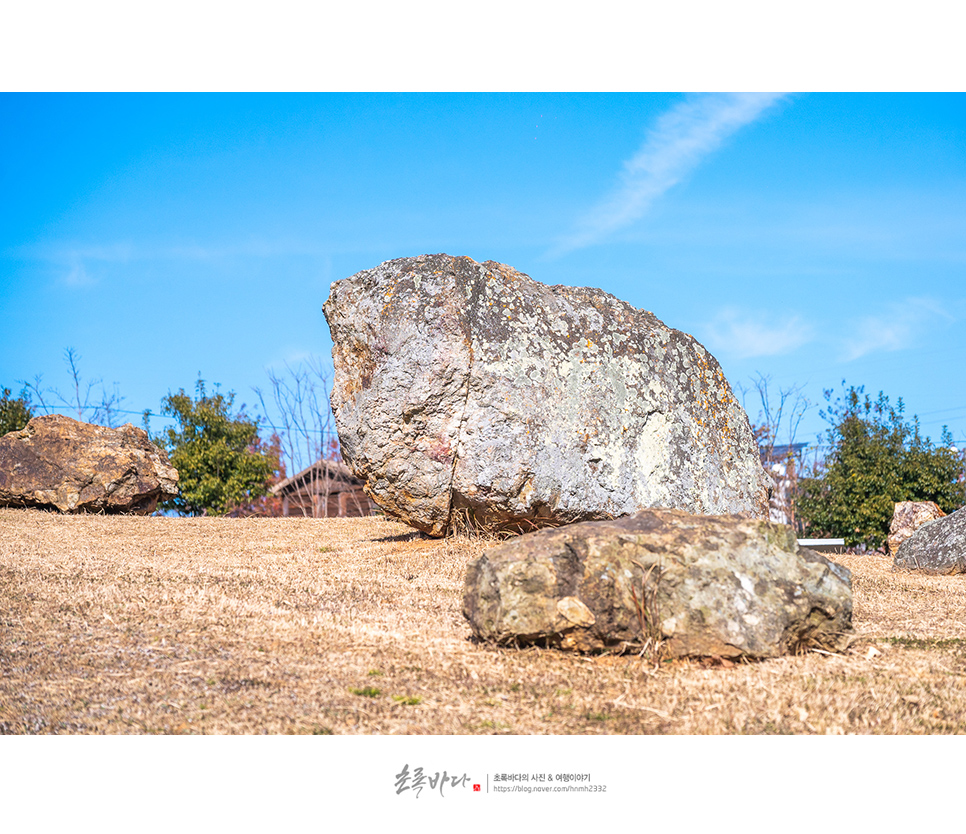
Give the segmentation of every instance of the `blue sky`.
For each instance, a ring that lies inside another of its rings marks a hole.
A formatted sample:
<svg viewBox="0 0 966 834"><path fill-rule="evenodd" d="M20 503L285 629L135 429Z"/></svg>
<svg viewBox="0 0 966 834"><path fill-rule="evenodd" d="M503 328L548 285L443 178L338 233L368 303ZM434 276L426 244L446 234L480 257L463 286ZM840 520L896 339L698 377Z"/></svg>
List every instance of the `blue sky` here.
<svg viewBox="0 0 966 834"><path fill-rule="evenodd" d="M825 426L818 414L823 390L846 382L902 399L936 441L944 423L966 443L966 330L966 97L961 94L151 94L4 94L0 100L0 384L14 388L42 373L44 385L68 389L64 349L76 349L84 375L117 386L132 422L170 391L191 390L199 374L252 407L255 387L268 387L267 369L332 351L321 308L332 282L391 258L438 252L506 262L541 282L600 287L698 338L715 354L736 391L763 373L776 390L799 385L812 403L796 439L812 441ZM751 393L745 403L754 419L759 405Z"/></svg>

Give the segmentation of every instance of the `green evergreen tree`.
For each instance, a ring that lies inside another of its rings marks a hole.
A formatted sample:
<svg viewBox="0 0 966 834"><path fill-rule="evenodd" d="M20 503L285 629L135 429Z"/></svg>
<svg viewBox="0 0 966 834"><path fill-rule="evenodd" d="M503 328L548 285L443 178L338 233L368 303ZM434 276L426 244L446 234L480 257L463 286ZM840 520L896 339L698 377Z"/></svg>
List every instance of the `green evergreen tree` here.
<svg viewBox="0 0 966 834"><path fill-rule="evenodd" d="M945 426L938 448L920 434L918 417L906 422L902 398L893 406L881 391L875 401L863 393L865 388L852 386L832 403L832 390L824 391L829 406L820 413L831 426L826 435L830 451L815 477L800 479L799 513L808 535L844 538L847 545L863 544L880 548L886 541L895 503L902 501L933 501L948 513L960 508L966 501L963 458L951 449L952 437Z"/></svg>
<svg viewBox="0 0 966 834"><path fill-rule="evenodd" d="M17 431L25 427L27 423L33 416L33 411L28 393L25 388L18 397L13 399L11 390L0 386L0 436L12 431Z"/></svg>
<svg viewBox="0 0 966 834"><path fill-rule="evenodd" d="M179 472L179 497L163 506L188 515L223 515L241 504L249 503L266 494L269 479L278 467L277 456L263 443L258 433L258 422L245 414L243 410L231 417L234 392L207 394L203 380L199 379L196 385L197 398L193 399L181 389L178 393L168 395L162 400L161 414L175 418L178 426L167 428L161 436L152 438L165 447L172 464Z"/></svg>

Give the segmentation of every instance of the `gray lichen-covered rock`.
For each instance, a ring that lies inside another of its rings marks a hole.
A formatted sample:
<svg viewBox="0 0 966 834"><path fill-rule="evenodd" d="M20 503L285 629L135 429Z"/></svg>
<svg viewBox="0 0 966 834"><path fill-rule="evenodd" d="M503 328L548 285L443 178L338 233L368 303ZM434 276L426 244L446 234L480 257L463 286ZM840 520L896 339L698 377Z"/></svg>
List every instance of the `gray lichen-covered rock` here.
<svg viewBox="0 0 966 834"><path fill-rule="evenodd" d="M966 507L947 516L936 519L921 526L909 537L900 544L894 560L894 569L917 571L930 574L947 575L966 573Z"/></svg>
<svg viewBox="0 0 966 834"><path fill-rule="evenodd" d="M888 546L890 555L895 557L901 544L918 530L923 525L946 515L938 505L930 500L926 502L897 502L894 506L894 513L890 525L890 531L888 537Z"/></svg>
<svg viewBox="0 0 966 834"><path fill-rule="evenodd" d="M333 284L324 310L332 334L335 375L332 404L344 458L375 501L389 513L432 535L442 535L460 522L479 528L525 530L573 520L613 518L654 505L707 513L767 514L767 482L745 412L735 399L718 363L695 339L600 290L543 285L505 265L440 254L392 260Z"/></svg>
<svg viewBox="0 0 966 834"><path fill-rule="evenodd" d="M772 522L732 517L693 516L681 511L652 509L612 521L589 522L535 532L498 545L469 564L464 587L464 614L479 638L504 644L537 644L577 650L592 650L659 642L668 656L773 657L811 647L841 648L851 630L852 597L850 571L816 553L798 546L792 529Z"/></svg>
<svg viewBox="0 0 966 834"><path fill-rule="evenodd" d="M145 430L129 425L116 429L79 422L63 415L48 415L32 418L24 429L4 435L0 440L0 506L43 508L68 513L92 512L146 514L154 511L159 501L175 497L178 493L178 473L171 465L164 451L151 443Z"/></svg>

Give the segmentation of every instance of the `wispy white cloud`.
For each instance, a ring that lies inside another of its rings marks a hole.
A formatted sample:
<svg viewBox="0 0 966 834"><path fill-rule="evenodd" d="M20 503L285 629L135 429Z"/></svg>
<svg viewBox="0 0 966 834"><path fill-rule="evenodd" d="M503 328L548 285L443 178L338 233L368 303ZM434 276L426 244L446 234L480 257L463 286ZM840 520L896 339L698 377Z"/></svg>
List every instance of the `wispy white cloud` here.
<svg viewBox="0 0 966 834"><path fill-rule="evenodd" d="M268 240L253 238L245 240L222 244L199 243L189 242L184 243L138 244L127 242L104 244L54 246L21 251L22 256L45 260L65 262L85 261L89 262L122 263L152 260L172 260L205 261L239 257L271 257L279 255L304 254L316 254L327 251L318 245L294 240Z"/></svg>
<svg viewBox="0 0 966 834"><path fill-rule="evenodd" d="M80 260L74 260L65 265L62 277L64 283L70 287L78 287L91 286L97 282Z"/></svg>
<svg viewBox="0 0 966 834"><path fill-rule="evenodd" d="M156 261L215 262L238 258L266 258L296 255L326 256L330 251L319 245L295 240L265 240L254 238L220 245L188 243L140 244L125 242L101 244L69 244L19 248L9 251L16 257L44 262L51 265L55 274L66 286L79 288L96 285L105 268L111 265Z"/></svg>
<svg viewBox="0 0 966 834"><path fill-rule="evenodd" d="M135 247L130 243L121 243L67 247L46 253L48 257L59 258L74 261L98 261L115 263L120 262L128 262L136 257Z"/></svg>
<svg viewBox="0 0 966 834"><path fill-rule="evenodd" d="M940 303L931 298L909 298L902 301L889 304L883 314L861 317L852 326L848 335L843 339L842 354L843 361L852 361L872 353L894 351L912 347L925 328L938 320L952 321L955 317Z"/></svg>
<svg viewBox="0 0 966 834"><path fill-rule="evenodd" d="M101 245L77 247L71 247L50 251L45 251L38 254L29 253L35 257L52 263L63 284L69 287L78 288L93 286L99 282L98 264L125 262L132 260L133 251L131 246L126 244Z"/></svg>
<svg viewBox="0 0 966 834"><path fill-rule="evenodd" d="M741 94L706 94L690 97L662 115L648 132L644 142L635 155L625 163L618 186L579 221L574 231L560 241L552 254L560 254L597 243L611 233L627 226L642 217L652 203L686 176L738 129L752 122L781 98L783 94L767 93L745 93Z"/></svg>
<svg viewBox="0 0 966 834"><path fill-rule="evenodd" d="M719 312L708 326L702 340L714 351L740 358L771 356L788 353L813 340L815 331L812 325L797 316L770 316L765 313L753 313L732 308L726 308Z"/></svg>

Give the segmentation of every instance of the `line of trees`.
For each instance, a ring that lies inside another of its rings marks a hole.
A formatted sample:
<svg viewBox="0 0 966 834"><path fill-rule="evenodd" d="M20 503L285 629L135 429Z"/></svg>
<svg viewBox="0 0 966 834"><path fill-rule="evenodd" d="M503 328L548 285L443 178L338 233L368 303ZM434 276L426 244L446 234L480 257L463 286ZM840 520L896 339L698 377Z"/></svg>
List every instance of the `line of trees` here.
<svg viewBox="0 0 966 834"><path fill-rule="evenodd" d="M955 448L945 426L938 446L922 435L917 417L907 419L901 397L894 406L882 391L874 400L860 387L844 385L836 397L831 389L824 391L826 406L819 414L829 425L824 437L827 453L807 466L795 437L804 414L811 407L798 386L771 392L769 378L758 374L753 386L761 406L752 428L764 459L777 483L772 498L772 513L796 528L801 535L844 538L847 544L878 548L885 544L895 503L902 501L933 501L948 514L966 504L966 456ZM270 400L282 421L266 441L264 419L234 408L235 393L209 392L199 377L193 397L181 389L162 398L160 414L173 419L174 425L155 435L150 430L151 411L144 412L143 423L152 440L165 449L180 475L181 495L165 508L189 515L277 511L268 495L272 485L305 469L323 482L309 485L322 493L330 488L324 470L311 468L318 460L340 460L328 397L330 378L319 360L308 360L281 373L269 372L270 392L254 389L264 412ZM64 352L72 387L67 397L54 388L43 388L41 377L23 384L18 396L0 385L0 434L22 428L36 412L49 413L56 407L74 412L79 419L111 426L118 422L121 397L98 380L84 381L75 350ZM325 507L328 494L314 507Z"/></svg>

